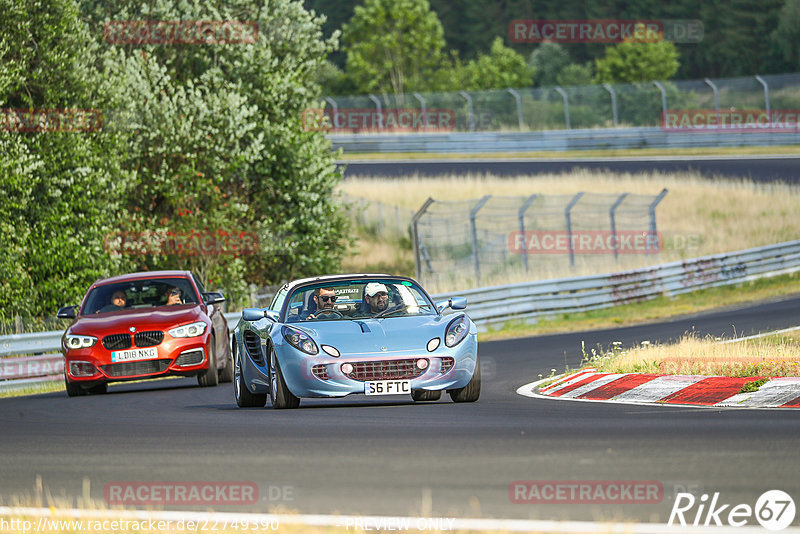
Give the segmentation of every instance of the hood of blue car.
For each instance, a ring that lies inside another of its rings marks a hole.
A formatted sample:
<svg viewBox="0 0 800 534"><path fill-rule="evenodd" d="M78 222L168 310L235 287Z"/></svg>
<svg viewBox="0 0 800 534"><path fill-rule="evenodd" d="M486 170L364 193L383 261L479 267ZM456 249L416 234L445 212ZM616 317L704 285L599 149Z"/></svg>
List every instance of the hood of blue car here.
<svg viewBox="0 0 800 534"><path fill-rule="evenodd" d="M342 355L368 353L386 353L415 351L425 355L427 342L434 337L443 338L445 328L454 317L429 316L375 319L362 319L342 321L323 321L315 322L311 325L302 325L303 329L311 333L317 343L331 345L340 351Z"/></svg>

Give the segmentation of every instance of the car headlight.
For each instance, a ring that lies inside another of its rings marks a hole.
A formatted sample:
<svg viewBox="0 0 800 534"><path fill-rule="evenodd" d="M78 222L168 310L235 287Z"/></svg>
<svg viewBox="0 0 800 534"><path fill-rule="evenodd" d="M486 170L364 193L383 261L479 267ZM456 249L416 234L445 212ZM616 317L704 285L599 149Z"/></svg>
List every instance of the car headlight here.
<svg viewBox="0 0 800 534"><path fill-rule="evenodd" d="M466 316L463 315L450 322L446 330L445 337L445 344L449 347L453 347L459 344L467 336L469 329Z"/></svg>
<svg viewBox="0 0 800 534"><path fill-rule="evenodd" d="M287 342L296 348L310 355L316 355L319 351L316 344L306 333L288 326L282 326L282 334Z"/></svg>
<svg viewBox="0 0 800 534"><path fill-rule="evenodd" d="M200 321L193 323L173 328L168 331L171 336L177 338L183 338L196 337L201 335L204 333L207 326L205 322Z"/></svg>
<svg viewBox="0 0 800 534"><path fill-rule="evenodd" d="M76 349L92 347L97 341L97 338L92 336L74 335L71 334L66 336L65 344L68 349Z"/></svg>

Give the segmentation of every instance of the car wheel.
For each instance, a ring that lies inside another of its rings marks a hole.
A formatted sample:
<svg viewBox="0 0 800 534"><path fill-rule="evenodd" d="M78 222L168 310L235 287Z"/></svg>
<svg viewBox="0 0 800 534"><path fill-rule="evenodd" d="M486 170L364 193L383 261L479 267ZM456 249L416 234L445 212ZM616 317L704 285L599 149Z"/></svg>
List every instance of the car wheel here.
<svg viewBox="0 0 800 534"><path fill-rule="evenodd" d="M234 376L233 361L232 355L233 349L232 347L235 346L235 339L232 344L230 349L227 350L227 356L225 359L226 363L224 368L218 372L218 379L219 383L227 383L232 382Z"/></svg>
<svg viewBox="0 0 800 534"><path fill-rule="evenodd" d="M78 384L71 382L65 375L65 385L66 391L69 397L83 396L87 395L87 391Z"/></svg>
<svg viewBox="0 0 800 534"><path fill-rule="evenodd" d="M270 345L269 352L270 393L271 404L274 409L290 409L297 408L300 403L300 399L291 393L285 383L274 348Z"/></svg>
<svg viewBox="0 0 800 534"><path fill-rule="evenodd" d="M108 383L104 382L99 384L98 384L88 389L87 392L91 394L103 394L107 393L108 389Z"/></svg>
<svg viewBox="0 0 800 534"><path fill-rule="evenodd" d="M453 402L473 402L477 401L480 395L481 385L480 360L476 358L476 362L474 374L468 384L462 388L454 389L449 391L449 394Z"/></svg>
<svg viewBox="0 0 800 534"><path fill-rule="evenodd" d="M245 386L241 361L238 355L236 341L232 348L233 370L233 377L234 393L236 402L239 407L261 407L265 406L267 398L267 394L253 394Z"/></svg>
<svg viewBox="0 0 800 534"><path fill-rule="evenodd" d="M413 400L417 402L430 401L438 401L441 397L442 393L441 390L436 391L416 390L412 390L411 396Z"/></svg>
<svg viewBox="0 0 800 534"><path fill-rule="evenodd" d="M208 356L209 362L209 366L207 370L198 375L198 384L202 387L212 387L218 385L218 372L216 364L216 355L215 340L212 336L210 343L210 348Z"/></svg>

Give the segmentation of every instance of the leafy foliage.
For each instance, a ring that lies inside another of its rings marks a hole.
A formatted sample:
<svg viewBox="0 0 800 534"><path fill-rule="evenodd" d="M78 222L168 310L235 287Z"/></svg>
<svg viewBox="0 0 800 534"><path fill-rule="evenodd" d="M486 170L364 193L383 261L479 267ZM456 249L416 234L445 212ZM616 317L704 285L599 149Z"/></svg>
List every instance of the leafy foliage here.
<svg viewBox="0 0 800 534"><path fill-rule="evenodd" d="M56 306L76 302L94 279L117 272L138 269L192 269L212 287L226 289L241 297L248 283L266 285L300 275L319 274L338 269L347 219L337 210L333 190L341 177L323 133L303 130L302 111L315 106L320 90L315 80L326 55L337 46L337 38L322 39L322 19L309 14L298 1L278 0L255 4L241 0L138 3L134 0L114 2L60 0L44 3L16 0L3 0L4 17L0 23L0 107L95 108L104 110L104 125L100 132L0 132L0 185L10 200L0 205L2 243L6 253L0 260L0 269L10 275L0 278L0 307L11 315L52 314ZM103 23L113 20L258 20L258 40L250 44L180 45L161 44L117 45L103 41ZM245 233L257 236L258 247L251 250L214 249L197 255L157 249L138 255L108 253L109 235L133 235L225 237Z"/></svg>
<svg viewBox="0 0 800 534"><path fill-rule="evenodd" d="M599 83L633 83L638 82L670 79L678 69L678 54L674 44L668 41L646 42L640 42L626 41L612 47L607 48L605 57L596 61L596 78Z"/></svg>
<svg viewBox="0 0 800 534"><path fill-rule="evenodd" d="M426 0L366 0L363 6L356 6L353 18L343 29L343 40L347 54L347 70L360 92L400 93L426 89L427 81L442 64L444 41L442 25Z"/></svg>

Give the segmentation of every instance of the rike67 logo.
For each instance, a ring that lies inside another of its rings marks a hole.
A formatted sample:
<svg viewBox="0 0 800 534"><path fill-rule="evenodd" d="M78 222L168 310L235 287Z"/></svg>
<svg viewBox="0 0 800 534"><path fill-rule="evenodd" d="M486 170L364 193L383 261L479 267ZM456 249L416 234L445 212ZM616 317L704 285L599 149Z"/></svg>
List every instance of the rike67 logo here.
<svg viewBox="0 0 800 534"><path fill-rule="evenodd" d="M722 526L741 527L747 524L753 518L764 528L773 531L779 531L791 525L794 520L796 511L795 504L791 496L780 490L769 490L762 494L756 501L754 507L744 503L733 505L720 502L720 492L715 492L709 500L709 494L702 494L698 500L692 493L677 493L669 519L668 525L693 526Z"/></svg>

